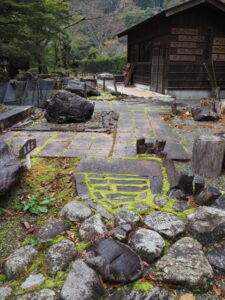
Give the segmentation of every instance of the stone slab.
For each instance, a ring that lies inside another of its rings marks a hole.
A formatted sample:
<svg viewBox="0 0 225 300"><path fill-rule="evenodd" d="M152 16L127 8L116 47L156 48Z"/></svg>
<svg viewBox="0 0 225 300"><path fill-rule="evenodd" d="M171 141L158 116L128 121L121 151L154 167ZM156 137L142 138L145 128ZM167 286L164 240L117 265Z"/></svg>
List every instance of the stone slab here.
<svg viewBox="0 0 225 300"><path fill-rule="evenodd" d="M126 174L137 175L147 177L161 177L161 172L159 163L153 161L139 160L107 159L82 159L77 167L76 172L85 173L89 173L112 174Z"/></svg>

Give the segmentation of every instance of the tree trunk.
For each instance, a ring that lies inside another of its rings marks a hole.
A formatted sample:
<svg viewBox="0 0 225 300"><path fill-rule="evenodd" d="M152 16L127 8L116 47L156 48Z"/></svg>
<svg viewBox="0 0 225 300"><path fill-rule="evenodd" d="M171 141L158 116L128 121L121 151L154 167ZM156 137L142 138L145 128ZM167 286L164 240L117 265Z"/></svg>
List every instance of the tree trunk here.
<svg viewBox="0 0 225 300"><path fill-rule="evenodd" d="M209 178L215 178L221 175L222 172L223 162L225 154L225 139L220 137L212 136L200 136L195 139L193 147L192 158L192 163L193 171L197 174L204 177Z"/></svg>

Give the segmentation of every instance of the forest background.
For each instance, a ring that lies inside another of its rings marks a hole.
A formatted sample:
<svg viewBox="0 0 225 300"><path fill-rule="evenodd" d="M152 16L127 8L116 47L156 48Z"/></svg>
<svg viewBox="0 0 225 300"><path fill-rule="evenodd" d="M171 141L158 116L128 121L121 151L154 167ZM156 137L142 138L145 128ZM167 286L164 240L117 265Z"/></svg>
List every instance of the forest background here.
<svg viewBox="0 0 225 300"><path fill-rule="evenodd" d="M16 65L22 69L26 67L32 70L37 70L41 73L48 71L71 70L90 71L90 68L94 72L104 69L115 73L119 73L123 70L126 59L126 38L118 40L117 33L131 26L144 20L165 9L184 2L187 0L69 0L65 1L59 0L0 0L0 57L7 57L11 64Z"/></svg>

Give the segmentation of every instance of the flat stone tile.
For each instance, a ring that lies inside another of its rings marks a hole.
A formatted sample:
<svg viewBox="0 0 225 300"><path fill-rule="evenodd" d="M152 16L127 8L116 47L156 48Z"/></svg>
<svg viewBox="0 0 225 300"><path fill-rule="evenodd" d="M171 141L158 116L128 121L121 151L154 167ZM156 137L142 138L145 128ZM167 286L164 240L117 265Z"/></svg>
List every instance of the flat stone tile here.
<svg viewBox="0 0 225 300"><path fill-rule="evenodd" d="M119 132L116 136L116 143L121 144L131 143L135 143L136 140L135 139L134 133L132 132Z"/></svg>
<svg viewBox="0 0 225 300"><path fill-rule="evenodd" d="M98 211L103 218L109 219L113 218L113 215L106 210L103 206L98 203L91 200L90 200L87 202L89 206L90 206L94 209Z"/></svg>
<svg viewBox="0 0 225 300"><path fill-rule="evenodd" d="M45 148L43 149L39 155L41 157L54 157L61 156L60 154L62 153L67 145L67 143L65 142L57 143L54 142L47 144Z"/></svg>
<svg viewBox="0 0 225 300"><path fill-rule="evenodd" d="M91 138L84 138L78 137L80 138L76 138L68 145L68 149L81 149L88 150L90 147L92 142Z"/></svg>
<svg viewBox="0 0 225 300"><path fill-rule="evenodd" d="M76 172L84 173L88 173L111 174L122 174L122 175L126 174L137 175L147 177L161 177L161 173L160 164L155 161L138 160L120 159L82 159L79 163Z"/></svg>
<svg viewBox="0 0 225 300"><path fill-rule="evenodd" d="M108 149L96 150L87 150L71 149L67 149L69 150L65 150L62 155L64 157L103 157L101 158L110 156L109 155L109 151Z"/></svg>
<svg viewBox="0 0 225 300"><path fill-rule="evenodd" d="M113 148L113 153L112 157L115 158L137 157L136 156L136 146L132 144L117 144L116 142L114 149Z"/></svg>

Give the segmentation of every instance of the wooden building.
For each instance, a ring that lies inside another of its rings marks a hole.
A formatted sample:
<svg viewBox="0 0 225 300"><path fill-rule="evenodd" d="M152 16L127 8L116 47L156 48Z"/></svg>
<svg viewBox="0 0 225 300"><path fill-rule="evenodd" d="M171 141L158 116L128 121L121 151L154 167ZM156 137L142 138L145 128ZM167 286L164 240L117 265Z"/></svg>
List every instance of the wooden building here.
<svg viewBox="0 0 225 300"><path fill-rule="evenodd" d="M156 15L120 33L117 37L128 36L128 63L132 64L133 70L132 79L134 84L141 84L147 86L150 90L162 93L167 93L176 97L185 99L192 98L207 97L211 95L212 88L220 87L221 91L221 96L225 97L225 4L218 0L192 0L163 11Z"/></svg>

